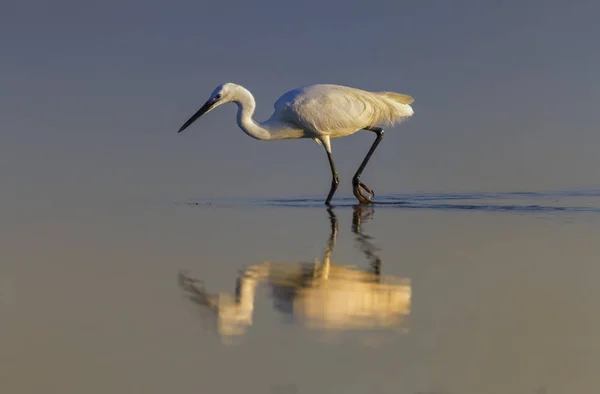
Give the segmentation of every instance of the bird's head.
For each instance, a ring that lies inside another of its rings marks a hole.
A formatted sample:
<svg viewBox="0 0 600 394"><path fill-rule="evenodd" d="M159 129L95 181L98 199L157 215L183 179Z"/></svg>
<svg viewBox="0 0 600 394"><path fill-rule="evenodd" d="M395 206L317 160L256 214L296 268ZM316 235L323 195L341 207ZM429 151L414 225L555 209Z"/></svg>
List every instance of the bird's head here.
<svg viewBox="0 0 600 394"><path fill-rule="evenodd" d="M232 83L225 83L217 86L211 94L209 98L205 103L190 119L185 122L178 132L179 133L188 127L200 117L205 114L211 111L215 108L223 104L234 101L236 92L239 86Z"/></svg>

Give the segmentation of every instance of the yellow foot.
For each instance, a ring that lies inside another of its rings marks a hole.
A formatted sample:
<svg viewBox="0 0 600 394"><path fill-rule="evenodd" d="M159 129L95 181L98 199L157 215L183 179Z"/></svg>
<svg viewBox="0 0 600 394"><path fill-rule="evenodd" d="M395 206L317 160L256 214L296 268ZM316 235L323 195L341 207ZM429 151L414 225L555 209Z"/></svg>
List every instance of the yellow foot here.
<svg viewBox="0 0 600 394"><path fill-rule="evenodd" d="M366 185L358 180L353 180L353 193L360 203L364 204L368 204L372 202L372 198L375 197L375 192Z"/></svg>

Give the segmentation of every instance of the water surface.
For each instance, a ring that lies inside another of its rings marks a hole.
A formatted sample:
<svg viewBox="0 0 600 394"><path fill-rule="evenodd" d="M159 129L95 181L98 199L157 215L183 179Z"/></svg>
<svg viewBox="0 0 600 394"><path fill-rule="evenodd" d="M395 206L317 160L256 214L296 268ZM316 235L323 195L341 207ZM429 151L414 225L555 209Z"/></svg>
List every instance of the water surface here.
<svg viewBox="0 0 600 394"><path fill-rule="evenodd" d="M589 189L548 193L438 194L418 193L378 197L379 205L356 208L352 199L338 199L330 211L317 199L193 199L175 202L84 203L71 201L49 207L35 203L20 216L5 210L0 269L0 390L9 393L167 393L475 393L593 393L600 387L597 367L600 363L600 290L597 284L600 277L600 193Z"/></svg>

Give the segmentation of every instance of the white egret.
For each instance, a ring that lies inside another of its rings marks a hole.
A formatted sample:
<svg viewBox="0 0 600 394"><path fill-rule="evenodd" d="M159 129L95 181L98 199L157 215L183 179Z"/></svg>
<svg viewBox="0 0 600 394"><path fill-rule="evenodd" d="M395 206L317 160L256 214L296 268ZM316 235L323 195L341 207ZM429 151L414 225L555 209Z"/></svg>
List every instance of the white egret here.
<svg viewBox="0 0 600 394"><path fill-rule="evenodd" d="M384 136L383 125L393 125L413 115L414 111L410 105L415 100L407 95L390 92L371 92L349 87L329 84L318 84L292 90L282 95L274 104L274 111L270 118L263 122L256 122L253 118L256 106L254 96L245 87L232 83L226 83L217 87L206 102L177 132L183 131L201 116L209 112L221 104L232 102L238 105L237 124L247 135L259 140L275 140L309 138L324 146L327 154L332 175L331 187L325 202L328 206L339 184L339 177L333 160L330 139L348 136L360 130L373 131L377 136L366 156L352 179L354 194L360 203L370 203L375 193L360 180L361 174L374 151Z"/></svg>

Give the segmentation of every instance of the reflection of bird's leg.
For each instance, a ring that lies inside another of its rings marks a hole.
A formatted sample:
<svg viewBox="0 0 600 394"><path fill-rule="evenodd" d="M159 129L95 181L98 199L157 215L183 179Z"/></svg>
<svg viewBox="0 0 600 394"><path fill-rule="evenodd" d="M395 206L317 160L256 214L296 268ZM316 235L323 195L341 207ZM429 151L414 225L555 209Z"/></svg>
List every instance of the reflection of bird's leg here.
<svg viewBox="0 0 600 394"><path fill-rule="evenodd" d="M381 280L381 259L378 257L376 257L370 264L372 271L372 273L376 276L377 280L377 282L380 282Z"/></svg>
<svg viewBox="0 0 600 394"><path fill-rule="evenodd" d="M367 235L363 235L362 232L361 225L369 220L374 216L375 211L372 206L358 205L353 205L352 232L358 235L362 235L368 237Z"/></svg>
<svg viewBox="0 0 600 394"><path fill-rule="evenodd" d="M329 215L331 228L330 237L328 242L327 247L329 254L330 254L334 247L336 242L338 230L338 220L332 208L328 208L327 210Z"/></svg>
<svg viewBox="0 0 600 394"><path fill-rule="evenodd" d="M332 208L328 208L327 211L329 215L331 229L330 236L327 243L325 250L323 262L321 267L319 267L320 272L318 277L326 279L328 276L330 268L331 253L332 253L335 246L336 241L338 232L338 220Z"/></svg>
<svg viewBox="0 0 600 394"><path fill-rule="evenodd" d="M372 238L368 235L362 233L361 223L369 219L374 215L374 210L371 208L366 208L362 205L355 205L354 207L352 225L352 232L358 235L356 239L360 246L361 250L370 261L370 267L378 282L381 280L381 259L376 253L378 249L371 241Z"/></svg>
<svg viewBox="0 0 600 394"><path fill-rule="evenodd" d="M354 176L352 180L353 186L353 193L360 203L371 203L371 198L375 196L374 191L360 181L360 177L366 165L370 159L373 153L383 138L384 132L383 128L375 127L368 126L363 129L374 132L378 135L375 140L360 166ZM366 195L364 192L371 194L371 196Z"/></svg>

